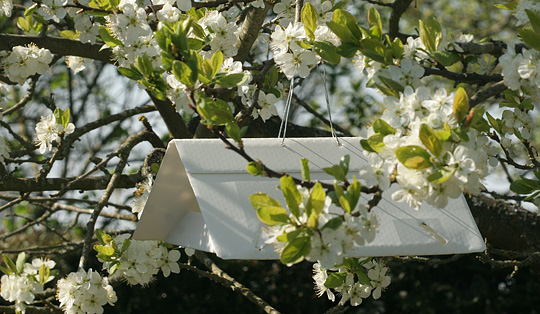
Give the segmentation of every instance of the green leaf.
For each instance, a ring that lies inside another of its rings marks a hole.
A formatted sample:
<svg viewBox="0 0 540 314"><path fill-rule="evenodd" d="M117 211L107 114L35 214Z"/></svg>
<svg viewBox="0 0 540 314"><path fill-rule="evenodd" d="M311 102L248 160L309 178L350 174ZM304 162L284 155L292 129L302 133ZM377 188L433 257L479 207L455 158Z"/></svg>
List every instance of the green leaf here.
<svg viewBox="0 0 540 314"><path fill-rule="evenodd" d="M339 181L346 181L346 175L343 168L338 165L334 165L331 167L323 168L323 171L332 176Z"/></svg>
<svg viewBox="0 0 540 314"><path fill-rule="evenodd" d="M211 125L224 125L229 122L233 121L232 111L229 105L224 101L220 99L216 99L216 100L201 98L201 100L197 106L197 110L200 115L205 119L204 123Z"/></svg>
<svg viewBox="0 0 540 314"><path fill-rule="evenodd" d="M300 211L299 206L302 202L302 197L300 193L297 188L293 178L289 176L282 176L280 179L280 187L284 196L286 202L289 209L294 216L298 218L300 215Z"/></svg>
<svg viewBox="0 0 540 314"><path fill-rule="evenodd" d="M345 175L345 176L348 174L349 168L350 159L350 155L345 155L341 157L339 164L340 167L342 168Z"/></svg>
<svg viewBox="0 0 540 314"><path fill-rule="evenodd" d="M327 24L328 28L337 36L338 36L343 43L348 43L355 42L354 37L350 31L347 26L339 24L339 23L332 21L328 21Z"/></svg>
<svg viewBox="0 0 540 314"><path fill-rule="evenodd" d="M112 48L122 44L119 40L115 39L110 33L110 30L104 26L100 25L99 28L99 35L106 45Z"/></svg>
<svg viewBox="0 0 540 314"><path fill-rule="evenodd" d="M328 276L324 284L325 288L332 289L340 287L344 284L347 276L347 272L333 272L328 275Z"/></svg>
<svg viewBox="0 0 540 314"><path fill-rule="evenodd" d="M65 128L67 128L69 124L70 118L70 109L68 108L65 110L63 110L57 107L56 109L55 107L54 113L56 120L57 123L61 125Z"/></svg>
<svg viewBox="0 0 540 314"><path fill-rule="evenodd" d="M360 283L364 285L371 285L371 281L370 279L365 272L366 271L361 270L354 273L357 275L358 281Z"/></svg>
<svg viewBox="0 0 540 314"><path fill-rule="evenodd" d="M459 54L453 52L441 51L433 51L432 55L441 65L446 66L450 66L461 60L461 58Z"/></svg>
<svg viewBox="0 0 540 314"><path fill-rule="evenodd" d="M432 128L428 124L423 123L420 128L419 133L419 137L421 141L427 149L437 157L439 157L442 151L442 143Z"/></svg>
<svg viewBox="0 0 540 314"><path fill-rule="evenodd" d="M430 160L431 156L425 149L419 146L413 145L409 145L401 147L396 150L396 156L403 165L409 169L417 170L429 168L433 165Z"/></svg>
<svg viewBox="0 0 540 314"><path fill-rule="evenodd" d="M197 73L192 70L187 64L181 61L175 60L172 65L173 65L172 69L176 79L191 89L194 85L197 79Z"/></svg>
<svg viewBox="0 0 540 314"><path fill-rule="evenodd" d="M314 51L321 57L325 60L332 64L339 64L341 60L341 58L339 54L338 53L338 49L332 43L325 41L316 41L314 44Z"/></svg>
<svg viewBox="0 0 540 314"><path fill-rule="evenodd" d="M26 256L25 252L22 252L18 254L16 262L16 267L17 273L21 273L23 272L26 260Z"/></svg>
<svg viewBox="0 0 540 314"><path fill-rule="evenodd" d="M347 193L345 196L350 204L351 210L355 208L359 200L361 193L361 185L357 180L355 176L353 176L353 183L348 186L347 189Z"/></svg>
<svg viewBox="0 0 540 314"><path fill-rule="evenodd" d="M120 262L118 261L114 261L116 262L112 262L111 265L108 270L109 275L111 276L117 271L120 264Z"/></svg>
<svg viewBox="0 0 540 314"><path fill-rule="evenodd" d="M339 196L339 204L342 209L347 213L351 213L352 210L351 205L348 200L345 196L341 196L340 198Z"/></svg>
<svg viewBox="0 0 540 314"><path fill-rule="evenodd" d="M498 4L494 6L501 9L511 10L515 10L516 9L518 4L519 4L519 0L513 0L513 1L506 3L502 4Z"/></svg>
<svg viewBox="0 0 540 314"><path fill-rule="evenodd" d="M105 255L106 256L113 256L115 252L115 249L109 246L98 245L94 245L94 250L101 254Z"/></svg>
<svg viewBox="0 0 540 314"><path fill-rule="evenodd" d="M262 174L263 173L263 169L262 164L261 162L252 161L248 163L247 167L247 171L254 176L258 176Z"/></svg>
<svg viewBox="0 0 540 314"><path fill-rule="evenodd" d="M392 41L392 49L394 58L399 59L401 60L403 56L404 52L404 46L401 40L397 37Z"/></svg>
<svg viewBox="0 0 540 314"><path fill-rule="evenodd" d="M390 90L392 91L391 95L397 95L395 96L399 97L399 93L402 93L404 90L404 86L403 86L399 83L389 78L387 78L383 76L379 76L380 81Z"/></svg>
<svg viewBox="0 0 540 314"><path fill-rule="evenodd" d="M272 206L281 207L281 205L279 201L275 200L265 193L259 192L259 193L252 194L249 198L252 205L254 209L257 209L261 207Z"/></svg>
<svg viewBox="0 0 540 314"><path fill-rule="evenodd" d="M118 71L124 76L132 80L138 81L139 80L143 79L144 76L136 69L127 68L123 67L118 67Z"/></svg>
<svg viewBox="0 0 540 314"><path fill-rule="evenodd" d="M4 254L3 254L4 263L6 264L7 268L13 272L15 274L19 274L19 273L15 264L11 258L8 255Z"/></svg>
<svg viewBox="0 0 540 314"><path fill-rule="evenodd" d="M369 138L367 140L368 146L372 148L374 152L380 152L385 145L383 141L385 135L380 133L376 133Z"/></svg>
<svg viewBox="0 0 540 314"><path fill-rule="evenodd" d="M458 122L462 122L467 115L469 111L470 106L469 105L469 99L467 94L464 88L461 87L456 91L455 96L453 102L453 112Z"/></svg>
<svg viewBox="0 0 540 314"><path fill-rule="evenodd" d="M441 26L435 18L432 15L425 24L421 19L419 22L419 31L421 39L424 44L428 50L428 51L433 52L437 51L438 48L443 39L443 35Z"/></svg>
<svg viewBox="0 0 540 314"><path fill-rule="evenodd" d="M488 119L488 121L491 126L495 130L500 133L501 129L501 120L497 119L496 119L487 112L486 111L486 115Z"/></svg>
<svg viewBox="0 0 540 314"><path fill-rule="evenodd" d="M213 70L209 79L213 79L214 76L218 73L221 68L224 61L224 57L222 52L220 51L216 51L213 55L211 59L212 66Z"/></svg>
<svg viewBox="0 0 540 314"><path fill-rule="evenodd" d="M307 236L303 236L301 237L297 237L286 245L281 254L280 259L282 263L287 264L295 264L301 262L309 253L311 249L311 238Z"/></svg>
<svg viewBox="0 0 540 314"><path fill-rule="evenodd" d="M533 29L536 33L540 33L540 16L535 13L535 12L528 9L525 9L525 11L530 21L531 25Z"/></svg>
<svg viewBox="0 0 540 314"><path fill-rule="evenodd" d="M344 42L337 48L337 52L342 56L346 58L350 58L354 57L356 53L361 47L358 43L354 43Z"/></svg>
<svg viewBox="0 0 540 314"><path fill-rule="evenodd" d="M317 227L317 222L319 214L321 213L324 207L326 198L326 193L322 187L321 183L317 183L313 188L307 202L306 210L308 217L308 219L312 219L311 224L308 220L308 227ZM308 208L310 209L308 212Z"/></svg>
<svg viewBox="0 0 540 314"><path fill-rule="evenodd" d="M137 56L136 59L135 65L138 70L146 77L148 77L152 76L154 70L153 67L152 63L149 58L148 55L144 54L141 56Z"/></svg>
<svg viewBox="0 0 540 314"><path fill-rule="evenodd" d="M442 169L438 169L433 173L427 177L428 181L435 184L440 184L446 181L455 173L456 169L457 168L453 168L447 169L449 168L440 168Z"/></svg>
<svg viewBox="0 0 540 314"><path fill-rule="evenodd" d="M227 75L226 75L216 80L215 83L225 88L231 88L236 87L240 85L246 81L248 77L249 76L244 73L235 73Z"/></svg>
<svg viewBox="0 0 540 314"><path fill-rule="evenodd" d="M341 9L335 10L332 18L332 22L334 22L348 29L348 33L351 34L342 40L346 42L357 42L362 39L362 33L358 25L356 18L350 13L346 11ZM339 38L339 34L337 34Z"/></svg>
<svg viewBox="0 0 540 314"><path fill-rule="evenodd" d="M24 31L28 33L31 29L30 22L28 19L29 18L22 17L18 17L17 20L17 26Z"/></svg>
<svg viewBox="0 0 540 314"><path fill-rule="evenodd" d="M318 21L318 15L316 10L313 5L308 2L305 2L301 12L302 21L305 29L307 37L313 40L315 39L315 35L314 34L317 27Z"/></svg>
<svg viewBox="0 0 540 314"><path fill-rule="evenodd" d="M390 126L387 122L381 119L378 119L374 121L373 126L373 130L377 133L383 134L384 135L395 134L396 132L396 130Z"/></svg>
<svg viewBox="0 0 540 314"><path fill-rule="evenodd" d="M97 238L101 245L111 245L111 244L113 240L111 236L105 233L99 229L96 229L95 233Z"/></svg>
<svg viewBox="0 0 540 314"><path fill-rule="evenodd" d="M369 9L368 16L368 22L370 27L374 28L374 27L378 29L379 33L379 38L382 34L382 23L379 12L373 7Z"/></svg>
<svg viewBox="0 0 540 314"><path fill-rule="evenodd" d="M300 235L304 233L304 230L302 229L297 229L290 232L279 235L276 239L281 242L289 242L293 240Z"/></svg>
<svg viewBox="0 0 540 314"><path fill-rule="evenodd" d="M304 158L302 158L301 161L301 168L302 180L306 181L310 181L311 180L310 177L309 163L308 159Z"/></svg>
<svg viewBox="0 0 540 314"><path fill-rule="evenodd" d="M333 230L337 230L342 224L343 222L343 218L341 217L335 217L326 222L324 226L321 229L329 228Z"/></svg>
<svg viewBox="0 0 540 314"><path fill-rule="evenodd" d="M526 29L519 29L518 32L524 42L532 48L536 50L540 51L540 34L537 33L532 30Z"/></svg>
<svg viewBox="0 0 540 314"><path fill-rule="evenodd" d="M443 130L439 130L436 132L437 136L440 140L444 142L450 140L452 136L451 130L449 125L445 121L444 125Z"/></svg>
<svg viewBox="0 0 540 314"><path fill-rule="evenodd" d="M368 140L364 139L360 140L361 147L365 150L369 152L375 153L376 152L375 149L372 148L369 143Z"/></svg>
<svg viewBox="0 0 540 314"><path fill-rule="evenodd" d="M530 179L523 178L519 180L515 180L510 186L510 190L518 194L529 194L536 190L540 190L540 183L539 181Z"/></svg>
<svg viewBox="0 0 540 314"><path fill-rule="evenodd" d="M10 275L14 274L11 270L2 266L0 266L0 272L1 270L4 274L8 275Z"/></svg>
<svg viewBox="0 0 540 314"><path fill-rule="evenodd" d="M237 124L235 122L231 121L232 122L227 122L225 126L227 134L230 137L237 142L237 143L241 141L242 137L241 130Z"/></svg>
<svg viewBox="0 0 540 314"><path fill-rule="evenodd" d="M258 218L260 219L260 221L269 226L280 225L289 222L289 217L285 208L274 206L267 206L263 207L260 207L256 210Z"/></svg>

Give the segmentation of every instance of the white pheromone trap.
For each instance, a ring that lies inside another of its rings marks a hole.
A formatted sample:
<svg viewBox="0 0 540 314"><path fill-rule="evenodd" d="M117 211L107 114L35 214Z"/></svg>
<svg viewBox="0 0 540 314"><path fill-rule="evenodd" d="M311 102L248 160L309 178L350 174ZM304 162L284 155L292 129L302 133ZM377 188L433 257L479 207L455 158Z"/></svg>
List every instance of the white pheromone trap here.
<svg viewBox="0 0 540 314"><path fill-rule="evenodd" d="M224 148L225 144L219 139L191 139L187 140L174 140L170 142L156 180L134 235L135 240L161 240L174 244L214 253L225 259L279 259L271 244L264 246L263 224L259 220L249 200L250 195L257 192L264 192L285 205L281 191L276 188L280 180L263 177L255 177L246 171L247 161L236 153ZM484 251L485 245L464 198L450 199L447 208L440 209L424 204L419 210L415 210L402 203L393 202L390 197L392 190L383 193L383 199L373 210L380 225L374 241L363 246L358 246L348 256L384 256L452 254ZM308 158L312 180L334 180L321 169L337 164L342 156L350 155L349 174L358 176L358 170L368 162L361 150L358 138L340 138L341 147L334 138L287 138L282 146L280 138L244 139L245 150L252 158L260 160L271 169L300 178L300 158Z"/></svg>

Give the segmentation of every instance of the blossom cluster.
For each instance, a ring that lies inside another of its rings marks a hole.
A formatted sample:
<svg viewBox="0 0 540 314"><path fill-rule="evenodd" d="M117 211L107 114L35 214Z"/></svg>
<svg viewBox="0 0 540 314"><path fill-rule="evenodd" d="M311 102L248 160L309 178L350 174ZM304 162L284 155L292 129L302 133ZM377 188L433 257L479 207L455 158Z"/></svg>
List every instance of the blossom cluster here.
<svg viewBox="0 0 540 314"><path fill-rule="evenodd" d="M169 250L158 241L147 241L129 240L130 234L122 234L113 239L117 246L115 250L121 252L120 256L115 256L106 261L100 258L103 263L103 268L107 270L112 278L120 277L131 285L146 285L152 281L157 273L161 270L166 278L172 273L179 273L180 269L178 263L181 255L179 250Z"/></svg>
<svg viewBox="0 0 540 314"><path fill-rule="evenodd" d="M396 170L395 177L400 189L392 194L392 199L399 202L405 202L413 208L419 208L423 201L440 208L445 207L449 198L456 198L464 191L477 194L483 187L481 179L488 175L489 166L497 165L497 160L494 156L498 153L496 146L484 135L472 128L466 129L467 135L460 136L452 135L452 131L462 128L453 112L454 94L448 94L445 89L439 89L432 95L425 86L415 89L407 86L399 98L391 96L385 97L386 110L380 119L390 127L380 142L381 146L374 150L365 152L370 161L370 165L363 168L360 173L360 180L369 186L379 184L383 189L389 186L388 176ZM434 157L437 161L433 166L411 169L398 160L396 153L402 147L419 147L427 152L429 149L421 138L425 133L441 134L446 133L447 140L442 142ZM367 138L377 138L375 128L369 128L366 135Z"/></svg>
<svg viewBox="0 0 540 314"><path fill-rule="evenodd" d="M501 56L499 60L502 67L502 74L504 78L504 84L510 89L523 92L532 96L533 100L536 104L540 104L540 95L538 91L540 87L540 77L538 60L540 57L540 52L532 49L527 49L523 48L520 53L517 53L514 45L509 44L504 55Z"/></svg>
<svg viewBox="0 0 540 314"><path fill-rule="evenodd" d="M41 154L45 153L47 149L52 150L52 143L59 140L62 133L63 132L70 134L74 132L75 127L73 123L67 123L65 127L64 124L58 123L56 114L53 113L47 116L42 116L40 122L36 124L36 130L37 142L39 146L39 150Z"/></svg>
<svg viewBox="0 0 540 314"><path fill-rule="evenodd" d="M109 283L108 278L101 276L97 271L80 269L79 271L70 273L67 277L57 281L57 298L60 302L60 306L67 314L80 314L93 313L98 314L103 313L103 306L107 304L112 305L117 301L117 297L113 288Z"/></svg>
<svg viewBox="0 0 540 314"><path fill-rule="evenodd" d="M390 286L391 278L387 274L388 268L381 262L371 259L367 259L349 258L346 266L326 268L318 262L313 265L314 273L313 278L315 282L317 293L319 297L326 293L328 299L334 302L336 298L336 294L341 295L341 300L338 302L343 306L347 301L353 306L357 306L361 304L363 300L367 298L371 295L374 299L379 299L383 290ZM333 275L332 281L328 278Z"/></svg>
<svg viewBox="0 0 540 314"><path fill-rule="evenodd" d="M339 214L337 209L331 207L332 199L321 193L322 188L318 185L311 190L300 186L294 187L291 193L295 194L294 189L298 191L298 209L291 209L287 220L278 223L271 221L262 221L267 224L266 231L267 237L266 244L273 244L276 252L282 256L293 245L294 235L303 239L309 243L309 248L305 253L304 259L314 262L318 261L324 268L330 268L342 264L344 259L354 248L373 241L377 233L378 221L376 216L368 211L363 207L355 211L356 204L350 204L352 211ZM251 196L253 206L257 208L257 198L263 198L267 202L276 206L281 205L262 192ZM288 264L292 264L300 260L290 261L281 259ZM318 231L314 232L308 227L319 227ZM282 190L283 184L287 179L282 179ZM257 209L263 212L265 207ZM291 194L284 191L284 195ZM286 199L290 197L285 195ZM316 201L317 205L313 205Z"/></svg>
<svg viewBox="0 0 540 314"><path fill-rule="evenodd" d="M21 85L31 76L37 74L41 75L49 69L49 65L52 61L53 57L51 53L48 49L40 48L33 44L26 46L17 46L13 47L11 52L0 54L2 58L0 63L4 69L5 72L10 80Z"/></svg>
<svg viewBox="0 0 540 314"><path fill-rule="evenodd" d="M32 260L32 263L25 263L22 269L15 271L11 271L1 277L1 290L0 295L6 300L10 302L15 302L16 308L20 312L24 313L27 305L35 301L35 294L42 292L44 287L44 284L52 280L55 277L50 275L47 278L40 274L40 268L44 269L48 269L50 274L50 270L54 268L55 262L51 260L45 260L40 258Z"/></svg>

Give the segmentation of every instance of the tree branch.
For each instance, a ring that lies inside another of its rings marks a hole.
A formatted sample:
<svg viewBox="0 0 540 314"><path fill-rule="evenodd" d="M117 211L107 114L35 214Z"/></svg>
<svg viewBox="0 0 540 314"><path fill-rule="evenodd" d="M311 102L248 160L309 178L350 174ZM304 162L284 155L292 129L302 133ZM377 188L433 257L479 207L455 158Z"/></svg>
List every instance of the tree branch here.
<svg viewBox="0 0 540 314"><path fill-rule="evenodd" d="M112 63L113 56L108 49L100 50L102 46L101 44L97 44L83 43L77 40L73 40L59 37L47 37L24 35L4 34L0 33L0 50L10 50L15 46L27 45L33 43L39 47L48 49L54 54L62 56L76 56L101 61L107 63Z"/></svg>
<svg viewBox="0 0 540 314"><path fill-rule="evenodd" d="M249 289L244 286L239 282L222 270L209 258L203 253L199 251L196 251L195 256L215 275L211 279L218 282L236 292L238 292L252 302L258 306L262 309L267 313L272 314L279 314L280 312L275 309L271 306L265 301L255 294ZM210 278L208 275L204 277Z"/></svg>
<svg viewBox="0 0 540 314"><path fill-rule="evenodd" d="M244 62L248 59L250 51L254 43L258 36L259 32L262 27L268 11L271 7L270 3L265 2L265 8L257 8L251 7L241 28L238 36L238 40L236 44L238 52L234 59L236 61Z"/></svg>

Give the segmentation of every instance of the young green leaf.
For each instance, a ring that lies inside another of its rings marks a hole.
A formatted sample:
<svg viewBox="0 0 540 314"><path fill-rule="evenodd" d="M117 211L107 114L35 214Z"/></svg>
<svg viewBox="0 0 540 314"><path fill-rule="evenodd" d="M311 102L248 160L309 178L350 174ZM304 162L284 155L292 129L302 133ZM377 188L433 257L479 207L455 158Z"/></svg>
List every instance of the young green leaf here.
<svg viewBox="0 0 540 314"><path fill-rule="evenodd" d="M533 11L529 10L530 9L525 9L525 11L530 21L531 25L533 29L536 33L540 33L540 16Z"/></svg>
<svg viewBox="0 0 540 314"><path fill-rule="evenodd" d="M382 34L382 23L379 12L373 7L369 9L368 16L368 20L369 26L373 29L371 30L375 30L375 34L379 39Z"/></svg>
<svg viewBox="0 0 540 314"><path fill-rule="evenodd" d="M288 176L284 176L280 178L280 186L288 207L291 212L297 219L300 215L299 204L303 203L302 202L302 197L296 186L296 185L292 177Z"/></svg>
<svg viewBox="0 0 540 314"><path fill-rule="evenodd" d="M181 61L175 60L172 65L173 73L174 74L176 79L185 85L189 88L193 87L196 81L197 77L194 73L192 69L185 63Z"/></svg>
<svg viewBox="0 0 540 314"><path fill-rule="evenodd" d="M347 276L347 272L331 272L333 273L329 274L324 284L325 288L332 289L340 287L344 284Z"/></svg>
<svg viewBox="0 0 540 314"><path fill-rule="evenodd" d="M373 126L373 130L377 133L383 134L384 135L395 134L396 132L396 130L390 126L387 122L381 119L378 119L374 121Z"/></svg>
<svg viewBox="0 0 540 314"><path fill-rule="evenodd" d="M434 173L430 174L427 178L429 182L436 184L440 184L448 180L455 173L456 169L457 168L440 168L442 169L437 169Z"/></svg>
<svg viewBox="0 0 540 314"><path fill-rule="evenodd" d="M212 55L211 61L213 70L209 79L211 79L218 73L221 68L224 61L224 57L222 52L219 50Z"/></svg>
<svg viewBox="0 0 540 314"><path fill-rule="evenodd" d="M540 190L540 181L529 179L523 178L519 180L515 180L510 186L510 190L518 194L529 194L536 190Z"/></svg>
<svg viewBox="0 0 540 314"><path fill-rule="evenodd" d="M26 260L26 253L24 252L22 252L18 254L16 262L16 267L17 273L21 273L23 272Z"/></svg>
<svg viewBox="0 0 540 314"><path fill-rule="evenodd" d="M520 36L523 41L524 42L532 48L536 50L540 51L540 34L532 30L526 29L519 29L518 32Z"/></svg>
<svg viewBox="0 0 540 314"><path fill-rule="evenodd" d="M298 237L293 240L286 245L281 254L280 259L282 263L287 264L295 264L301 262L309 253L311 249L311 238L307 236Z"/></svg>
<svg viewBox="0 0 540 314"><path fill-rule="evenodd" d="M311 212L307 213L308 217L314 215L319 215L324 207L326 198L326 194L323 188L322 187L321 183L317 183L313 188L310 195L308 199L308 206L311 210Z"/></svg>
<svg viewBox="0 0 540 314"><path fill-rule="evenodd" d="M442 151L442 143L432 128L428 124L423 123L420 127L419 133L419 137L421 141L427 149L437 157L439 157Z"/></svg>
<svg viewBox="0 0 540 314"><path fill-rule="evenodd" d="M304 158L302 158L301 161L301 170L302 180L307 181L311 181L310 176L309 163L308 159Z"/></svg>
<svg viewBox="0 0 540 314"><path fill-rule="evenodd" d="M468 96L464 88L460 87L456 92L454 97L453 104L453 111L454 115L459 122L463 121L467 115L470 109Z"/></svg>
<svg viewBox="0 0 540 314"><path fill-rule="evenodd" d="M259 193L252 194L249 198L252 205L254 209L258 209L258 208L270 206L281 207L281 205L279 201L275 200L265 193L259 192Z"/></svg>
<svg viewBox="0 0 540 314"><path fill-rule="evenodd" d="M94 247L93 247L95 251L105 256L113 256L115 252L114 248L107 246L98 245L94 245Z"/></svg>
<svg viewBox="0 0 540 314"><path fill-rule="evenodd" d="M314 6L308 2L305 2L301 12L302 21L305 29L307 37L313 40L315 39L315 31L317 27L318 19L318 15L316 10Z"/></svg>
<svg viewBox="0 0 540 314"><path fill-rule="evenodd" d="M4 254L3 256L4 262L9 270L15 274L19 274L19 273L15 264L11 258L8 255Z"/></svg>
<svg viewBox="0 0 540 314"><path fill-rule="evenodd" d="M260 221L269 226L271 226L283 224L289 222L289 217L285 208L274 206L263 206L265 207L260 207L256 210L258 218L260 219Z"/></svg>
<svg viewBox="0 0 540 314"><path fill-rule="evenodd" d="M137 81L142 79L144 77L137 69L133 68L134 69L122 67L118 67L118 71L124 76L125 76L130 79L133 80Z"/></svg>
<svg viewBox="0 0 540 314"><path fill-rule="evenodd" d="M431 156L425 149L419 146L413 145L409 145L401 147L396 150L396 156L401 163L406 167L410 169L416 170L425 169L434 166L430 160Z"/></svg>
<svg viewBox="0 0 540 314"><path fill-rule="evenodd" d="M341 56L338 53L338 49L332 43L325 41L316 41L314 44L314 51L321 57L325 60L332 64L339 64L341 60Z"/></svg>
<svg viewBox="0 0 540 314"><path fill-rule="evenodd" d="M248 163L247 167L247 171L254 176L258 176L262 174L263 172L263 168L261 162L252 161Z"/></svg>

